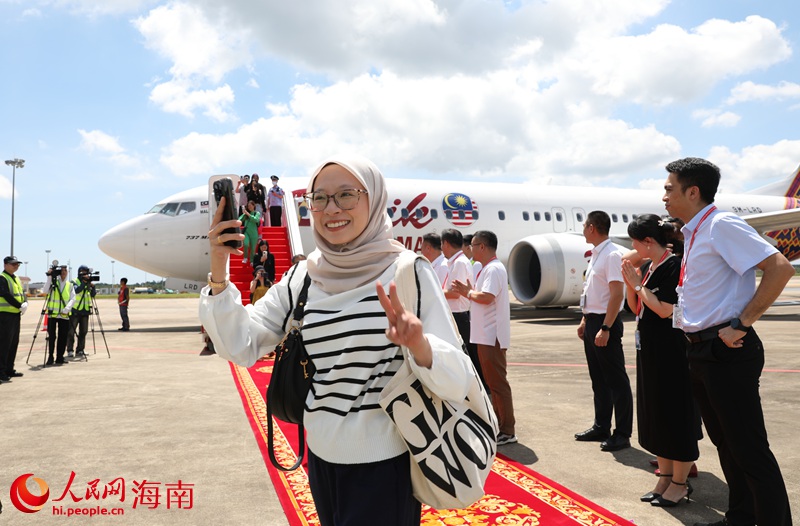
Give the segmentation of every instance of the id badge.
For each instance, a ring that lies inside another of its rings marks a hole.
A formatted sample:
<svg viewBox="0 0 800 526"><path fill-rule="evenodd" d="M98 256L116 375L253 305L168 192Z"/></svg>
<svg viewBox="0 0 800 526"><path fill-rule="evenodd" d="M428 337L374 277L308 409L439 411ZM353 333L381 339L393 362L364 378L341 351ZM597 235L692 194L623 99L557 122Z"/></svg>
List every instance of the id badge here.
<svg viewBox="0 0 800 526"><path fill-rule="evenodd" d="M683 287L677 287L676 290L678 294L678 300L673 309L672 324L672 328L683 330L683 297L682 299Z"/></svg>
<svg viewBox="0 0 800 526"><path fill-rule="evenodd" d="M579 305L582 311L583 309L584 311L586 304L586 297L585 293L580 295Z"/></svg>
<svg viewBox="0 0 800 526"><path fill-rule="evenodd" d="M637 329L634 334L635 338L635 349L638 351L642 350L641 349L641 340L640 331Z"/></svg>

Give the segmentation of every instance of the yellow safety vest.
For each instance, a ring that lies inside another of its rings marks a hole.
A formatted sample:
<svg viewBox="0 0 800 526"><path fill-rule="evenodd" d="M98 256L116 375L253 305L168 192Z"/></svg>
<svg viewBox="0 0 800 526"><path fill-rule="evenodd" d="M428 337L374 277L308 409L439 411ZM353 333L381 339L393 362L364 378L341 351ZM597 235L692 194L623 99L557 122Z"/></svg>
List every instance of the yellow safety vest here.
<svg viewBox="0 0 800 526"><path fill-rule="evenodd" d="M25 302L25 298L23 288L21 282L17 276L12 276L3 271L2 275L8 283L9 290L11 293L20 304ZM21 313L20 308L12 306L5 298L0 297L0 312L6 312L16 314Z"/></svg>
<svg viewBox="0 0 800 526"><path fill-rule="evenodd" d="M76 295L76 299L73 305L72 311L91 312L91 290L87 283L82 292ZM77 288L80 284L80 280L77 278L72 281L73 287Z"/></svg>
<svg viewBox="0 0 800 526"><path fill-rule="evenodd" d="M47 309L50 317L53 317L67 319L70 314L62 314L62 310L66 307L69 301L72 284L69 280L65 282L63 289L59 289L60 280L56 278L55 289L51 289L48 295L49 299L47 305Z"/></svg>

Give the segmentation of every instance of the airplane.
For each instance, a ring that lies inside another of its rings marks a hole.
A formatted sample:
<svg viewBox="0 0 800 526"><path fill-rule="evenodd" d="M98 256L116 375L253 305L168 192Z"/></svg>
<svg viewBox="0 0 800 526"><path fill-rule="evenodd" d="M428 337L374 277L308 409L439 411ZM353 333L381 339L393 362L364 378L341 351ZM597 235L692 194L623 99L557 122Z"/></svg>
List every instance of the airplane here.
<svg viewBox="0 0 800 526"><path fill-rule="evenodd" d="M500 183L387 179L388 207L396 239L412 250L420 252L423 234L454 228L466 234L481 230L492 230L499 237L498 258L507 266L510 286L516 299L526 305L549 307L578 305L590 247L581 233L587 212L604 209L612 218L611 237L615 242L630 247L627 230L628 223L644 212L665 216L661 191L593 187L541 186L525 183ZM117 225L103 234L98 243L100 249L112 258L152 274L167 277L167 288L195 292L203 288L210 265L207 235L211 210L208 186L200 186L162 199L146 213ZM790 260L800 258L800 171L800 166L788 179L742 194L717 194L715 202L720 209L734 212L744 219ZM308 179L285 177L280 181L287 192L284 213L293 254L308 254L314 247L308 209L302 199Z"/></svg>

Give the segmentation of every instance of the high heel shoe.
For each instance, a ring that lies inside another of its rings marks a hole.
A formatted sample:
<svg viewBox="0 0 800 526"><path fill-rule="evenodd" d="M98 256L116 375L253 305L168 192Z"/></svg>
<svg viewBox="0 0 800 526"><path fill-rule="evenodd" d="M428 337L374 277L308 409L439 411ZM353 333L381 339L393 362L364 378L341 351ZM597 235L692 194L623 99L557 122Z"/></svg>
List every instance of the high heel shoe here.
<svg viewBox="0 0 800 526"><path fill-rule="evenodd" d="M692 485L687 482L682 483L678 483L671 479L671 484L682 486L686 487L687 492L685 496L680 498L678 501L673 501L660 496L650 501L650 505L658 507L674 507L681 503L685 497L687 504L691 502L690 497L693 491Z"/></svg>
<svg viewBox="0 0 800 526"><path fill-rule="evenodd" d="M651 502L656 499L661 497L660 493L650 492L645 494L640 497L640 501L645 502ZM662 477L672 477L672 474L660 474L660 473L655 476Z"/></svg>

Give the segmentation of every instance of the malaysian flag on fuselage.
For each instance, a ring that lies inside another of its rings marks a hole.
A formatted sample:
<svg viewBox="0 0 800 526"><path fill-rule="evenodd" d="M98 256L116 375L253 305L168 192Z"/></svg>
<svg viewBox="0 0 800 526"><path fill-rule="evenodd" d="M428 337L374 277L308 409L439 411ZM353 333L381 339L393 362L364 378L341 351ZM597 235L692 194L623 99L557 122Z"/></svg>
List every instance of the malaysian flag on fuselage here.
<svg viewBox="0 0 800 526"><path fill-rule="evenodd" d="M446 217L453 226L460 227L467 227L472 225L477 218L478 207L477 204L464 194L460 193L449 193L442 199L442 207Z"/></svg>

